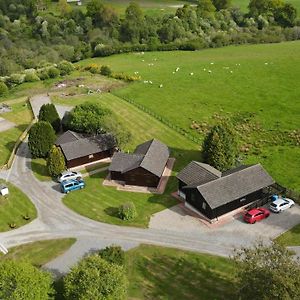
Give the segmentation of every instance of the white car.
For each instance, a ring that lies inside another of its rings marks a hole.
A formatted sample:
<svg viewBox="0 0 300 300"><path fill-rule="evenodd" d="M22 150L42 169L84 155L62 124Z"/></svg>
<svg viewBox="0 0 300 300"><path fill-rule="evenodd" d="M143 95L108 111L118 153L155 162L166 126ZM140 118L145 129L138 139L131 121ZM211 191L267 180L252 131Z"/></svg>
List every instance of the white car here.
<svg viewBox="0 0 300 300"><path fill-rule="evenodd" d="M269 207L271 211L278 213L291 207L295 204L293 200L286 198L279 198L271 203Z"/></svg>
<svg viewBox="0 0 300 300"><path fill-rule="evenodd" d="M60 183L64 181L71 180L80 179L82 178L82 174L80 172L70 171L66 171L62 173L58 176L58 182L60 182Z"/></svg>

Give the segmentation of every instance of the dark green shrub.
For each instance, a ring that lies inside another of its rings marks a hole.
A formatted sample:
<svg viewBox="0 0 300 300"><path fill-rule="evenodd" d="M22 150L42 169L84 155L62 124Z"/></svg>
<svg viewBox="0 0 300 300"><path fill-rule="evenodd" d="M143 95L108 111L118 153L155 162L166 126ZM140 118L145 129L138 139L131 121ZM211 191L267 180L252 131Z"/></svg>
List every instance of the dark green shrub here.
<svg viewBox="0 0 300 300"><path fill-rule="evenodd" d="M107 262L116 264L122 266L124 265L125 261L125 253L120 246L112 245L100 250L99 253L100 257L107 261Z"/></svg>
<svg viewBox="0 0 300 300"><path fill-rule="evenodd" d="M49 77L48 70L46 69L41 69L37 71L37 74L40 79L40 80L44 80L49 79Z"/></svg>
<svg viewBox="0 0 300 300"><path fill-rule="evenodd" d="M0 96L7 94L8 90L8 89L7 85L3 82L0 81Z"/></svg>
<svg viewBox="0 0 300 300"><path fill-rule="evenodd" d="M39 121L32 126L29 132L28 143L29 148L31 152L32 157L35 158L46 158L50 150L56 139L55 131L54 130L49 122L41 121Z"/></svg>
<svg viewBox="0 0 300 300"><path fill-rule="evenodd" d="M48 70L48 74L49 78L55 78L60 76L60 72L57 68L53 67L50 67Z"/></svg>
<svg viewBox="0 0 300 300"><path fill-rule="evenodd" d="M51 103L47 104L45 104L40 108L39 115L38 117L40 121L46 121L50 123L55 131L58 132L60 131L61 125L61 121L57 111L55 105Z"/></svg>
<svg viewBox="0 0 300 300"><path fill-rule="evenodd" d="M102 66L101 66L100 70L100 74L104 76L109 76L113 73L112 72L109 66L104 65Z"/></svg>
<svg viewBox="0 0 300 300"><path fill-rule="evenodd" d="M60 75L64 76L70 74L75 69L72 63L67 61L64 61L60 62L57 66L57 67L60 71Z"/></svg>
<svg viewBox="0 0 300 300"><path fill-rule="evenodd" d="M66 168L64 156L60 148L54 145L53 145L48 155L47 162L47 166L50 176L55 177L56 177L65 170L66 170Z"/></svg>
<svg viewBox="0 0 300 300"><path fill-rule="evenodd" d="M37 72L34 71L26 73L24 80L26 82L35 82L40 80L40 79L36 73Z"/></svg>
<svg viewBox="0 0 300 300"><path fill-rule="evenodd" d="M135 206L133 202L128 202L123 204L119 207L118 216L123 220L132 220L137 216L137 212Z"/></svg>

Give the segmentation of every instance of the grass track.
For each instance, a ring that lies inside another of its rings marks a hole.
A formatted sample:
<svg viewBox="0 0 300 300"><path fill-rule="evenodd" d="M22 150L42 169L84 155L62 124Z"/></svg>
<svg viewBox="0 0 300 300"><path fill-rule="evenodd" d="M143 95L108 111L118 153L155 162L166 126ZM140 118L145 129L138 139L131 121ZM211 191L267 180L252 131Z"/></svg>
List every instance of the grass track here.
<svg viewBox="0 0 300 300"><path fill-rule="evenodd" d="M142 245L125 253L126 254L126 266L129 283L129 299L138 299L142 300L151 299L185 299L189 300L234 299L233 290L234 292L233 277L233 266L228 259L214 256L173 249L153 246Z"/></svg>
<svg viewBox="0 0 300 300"><path fill-rule="evenodd" d="M27 196L17 188L13 185L9 183L5 183L9 189L9 194L7 198L0 196L0 231L7 231L11 229L9 224L14 223L19 227L26 224L36 218L37 213L35 207ZM24 215L28 215L31 219L28 221L23 218ZM0 180L0 184L5 182L2 180Z"/></svg>

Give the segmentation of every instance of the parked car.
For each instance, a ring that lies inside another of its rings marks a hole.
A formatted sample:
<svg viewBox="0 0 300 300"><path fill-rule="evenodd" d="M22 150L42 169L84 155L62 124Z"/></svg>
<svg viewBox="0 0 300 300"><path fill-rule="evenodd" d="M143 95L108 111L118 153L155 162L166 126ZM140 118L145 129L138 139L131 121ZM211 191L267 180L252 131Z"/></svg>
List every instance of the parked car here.
<svg viewBox="0 0 300 300"><path fill-rule="evenodd" d="M288 198L278 198L277 200L273 201L270 205L270 210L276 213L278 213L291 207L295 204L294 201Z"/></svg>
<svg viewBox="0 0 300 300"><path fill-rule="evenodd" d="M82 189L85 187L85 182L81 179L79 180L74 179L70 180L61 182L61 191L64 193L68 193L75 190Z"/></svg>
<svg viewBox="0 0 300 300"><path fill-rule="evenodd" d="M255 209L251 209L244 214L244 218L243 216L245 222L252 224L256 223L256 221L259 221L265 218L269 217L270 213L270 212L268 209L264 208L253 208Z"/></svg>
<svg viewBox="0 0 300 300"><path fill-rule="evenodd" d="M80 179L82 178L82 174L80 172L70 171L66 171L62 173L58 176L58 182L62 183L60 182L67 180Z"/></svg>

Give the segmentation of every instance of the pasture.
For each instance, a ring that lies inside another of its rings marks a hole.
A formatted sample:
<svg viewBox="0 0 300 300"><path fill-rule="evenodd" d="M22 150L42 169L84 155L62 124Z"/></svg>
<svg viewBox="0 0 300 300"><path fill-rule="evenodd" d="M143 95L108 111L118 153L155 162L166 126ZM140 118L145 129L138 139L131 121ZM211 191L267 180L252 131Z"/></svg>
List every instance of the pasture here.
<svg viewBox="0 0 300 300"><path fill-rule="evenodd" d="M203 138L210 126L217 123L221 120L229 121L235 124L241 139L241 146L248 148L243 153L243 163L249 163L261 162L264 166L278 182L288 187L300 191L300 184L298 179L300 175L299 164L300 151L299 144L299 132L300 122L299 118L300 104L299 100L300 92L300 86L298 82L300 75L300 42L291 42L276 44L235 46L192 52L166 52L134 53L119 55L103 58L95 58L79 62L80 65L94 63L109 65L115 71L133 75L138 72L143 79L139 82L130 84L113 92L117 96L131 99L186 130L192 135Z"/></svg>

